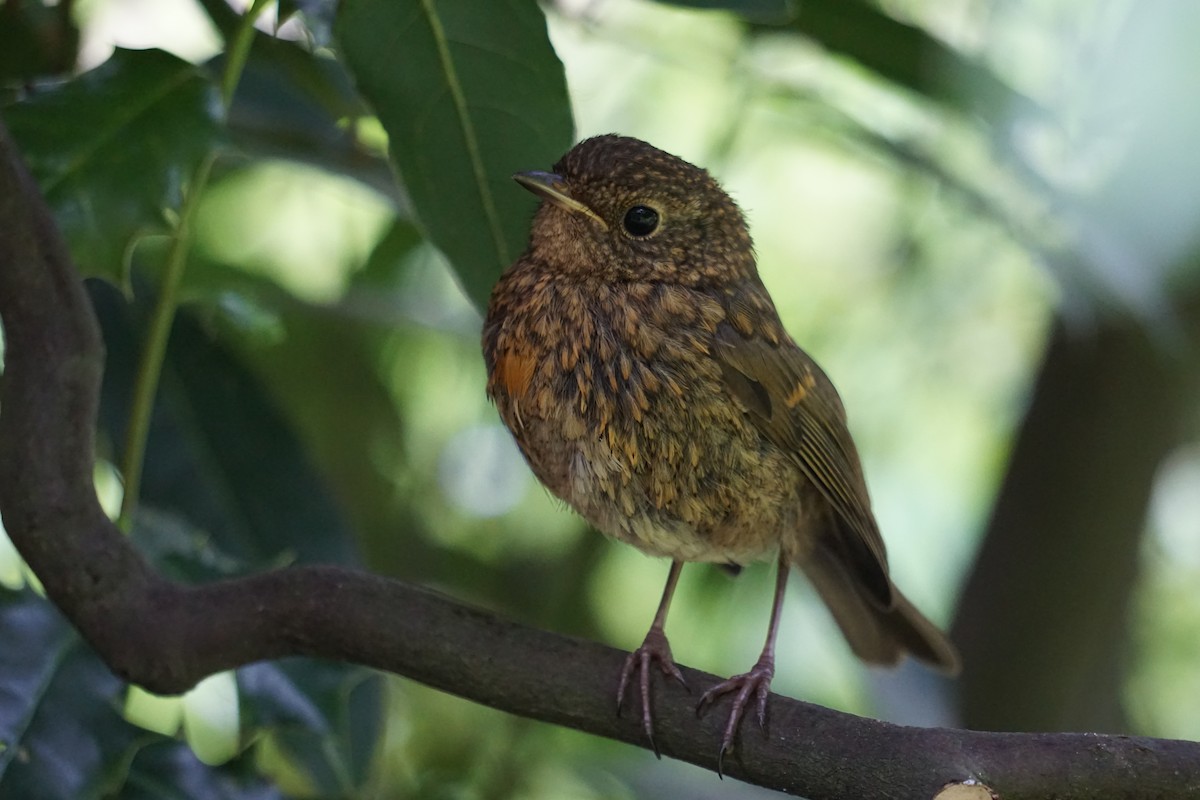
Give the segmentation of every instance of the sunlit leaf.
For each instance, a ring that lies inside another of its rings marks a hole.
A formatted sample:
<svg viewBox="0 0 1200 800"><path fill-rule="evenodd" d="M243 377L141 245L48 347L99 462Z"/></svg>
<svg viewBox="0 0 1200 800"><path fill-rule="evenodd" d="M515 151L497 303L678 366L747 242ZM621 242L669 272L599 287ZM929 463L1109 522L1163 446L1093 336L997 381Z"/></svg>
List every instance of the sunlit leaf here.
<svg viewBox="0 0 1200 800"><path fill-rule="evenodd" d="M183 727L186 740L200 760L209 765L219 765L228 762L236 756L240 748L239 701L235 676L232 672L224 671L206 677L183 696Z"/></svg>
<svg viewBox="0 0 1200 800"><path fill-rule="evenodd" d="M340 7L335 32L360 89L374 107L390 137L389 149L422 223L434 243L447 255L471 299L482 307L497 276L524 249L533 202L510 179L512 172L549 166L571 145L572 123L562 66L547 37L544 16L535 3L523 0L474 3L463 0L346 0Z"/></svg>
<svg viewBox="0 0 1200 800"><path fill-rule="evenodd" d="M77 263L86 274L102 276L122 284L126 283L130 250L140 236L168 229L168 211L178 207L185 186L196 166L212 152L220 136L220 105L216 88L199 68L170 54L155 50L134 51L118 49L104 65L4 109L3 115L68 240Z"/></svg>

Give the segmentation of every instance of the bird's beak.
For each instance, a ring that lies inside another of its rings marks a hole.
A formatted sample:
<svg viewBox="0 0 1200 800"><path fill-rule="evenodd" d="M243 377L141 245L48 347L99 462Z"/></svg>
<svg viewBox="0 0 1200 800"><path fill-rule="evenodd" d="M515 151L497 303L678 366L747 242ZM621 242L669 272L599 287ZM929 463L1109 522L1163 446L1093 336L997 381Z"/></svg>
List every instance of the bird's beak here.
<svg viewBox="0 0 1200 800"><path fill-rule="evenodd" d="M595 220L604 230L608 228L606 222L588 206L570 194L564 178L558 174L541 171L529 171L513 174L513 179L522 186L536 195L571 213L581 214Z"/></svg>

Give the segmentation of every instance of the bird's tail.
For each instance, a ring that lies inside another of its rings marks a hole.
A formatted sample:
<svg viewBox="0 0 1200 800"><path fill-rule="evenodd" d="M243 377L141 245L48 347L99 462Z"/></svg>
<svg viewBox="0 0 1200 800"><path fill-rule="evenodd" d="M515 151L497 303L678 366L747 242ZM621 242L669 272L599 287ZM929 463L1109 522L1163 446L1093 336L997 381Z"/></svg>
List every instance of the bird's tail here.
<svg viewBox="0 0 1200 800"><path fill-rule="evenodd" d="M949 674L955 674L961 669L957 651L942 631L917 610L909 600L893 585L892 592L894 601L891 608L883 608L856 579L835 551L818 545L798 564L829 609L855 654L868 663L894 666L906 652L931 666Z"/></svg>

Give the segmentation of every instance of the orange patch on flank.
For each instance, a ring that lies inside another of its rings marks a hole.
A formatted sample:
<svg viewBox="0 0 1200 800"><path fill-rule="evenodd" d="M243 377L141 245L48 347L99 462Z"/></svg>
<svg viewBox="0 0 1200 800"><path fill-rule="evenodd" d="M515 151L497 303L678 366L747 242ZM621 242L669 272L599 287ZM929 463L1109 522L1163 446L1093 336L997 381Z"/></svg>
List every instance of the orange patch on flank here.
<svg viewBox="0 0 1200 800"><path fill-rule="evenodd" d="M495 375L497 383L512 397L520 397L524 396L530 384L536 364L536 360L532 355L516 353L511 351L500 357L496 364Z"/></svg>

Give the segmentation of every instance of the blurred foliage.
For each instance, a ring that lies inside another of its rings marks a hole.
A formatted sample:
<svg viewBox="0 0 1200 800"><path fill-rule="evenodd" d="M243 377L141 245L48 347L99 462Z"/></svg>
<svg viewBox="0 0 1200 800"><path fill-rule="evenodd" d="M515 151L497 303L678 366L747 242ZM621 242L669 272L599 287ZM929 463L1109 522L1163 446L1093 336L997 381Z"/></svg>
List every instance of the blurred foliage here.
<svg viewBox="0 0 1200 800"><path fill-rule="evenodd" d="M1196 114L1190 91L1198 13L1172 2L969 2L561 0L543 11L523 0L287 1L259 24L231 106L222 111L217 90L241 16L221 0L163 2L158 13L203 14L212 26L168 25L106 0L76 6L25 1L0 5L0 113L20 142L83 269L120 286L91 285L108 346L99 452L118 462L138 355L189 179L199 161L216 159L189 233L183 293L154 413L135 537L154 561L179 579L201 580L300 561L339 561L422 582L521 619L632 648L651 618L667 566L597 537L535 485L484 399L478 313L497 274L522 247L532 200L508 180L514 170L549 167L574 138L616 130L641 137L713 170L748 213L766 280L792 333L828 369L846 399L898 580L920 605L946 620L993 494L1050 316L1057 310L1083 325L1109 314L1134 314L1169 343L1176 323L1171 293L1197 284ZM685 765L654 762L646 753L527 722L353 667L290 661L239 670L237 756L219 768L201 765L182 738L139 729L119 715L121 687L34 592L6 591L0 621L6 633L0 678L0 794L17 796L53 764L69 763L37 797L158 796L602 797L735 795L739 790ZM1192 496L1186 457L1167 476L1152 530L1129 701L1141 733L1200 737L1194 720L1172 712L1196 685L1194 562L1169 555L1199 550L1194 514L1169 497ZM846 709L912 721L951 720L914 673L866 684L810 590L799 581L782 633L776 690ZM745 668L762 643L771 583L759 566L732 582L721 570L685 569L669 628L678 658L723 674ZM21 572L0 547L0 573L11 587Z"/></svg>
<svg viewBox="0 0 1200 800"><path fill-rule="evenodd" d="M73 66L79 44L79 32L72 15L72 4L70 0L52 5L35 2L6 2L0 5L0 82L7 82L66 72Z"/></svg>

